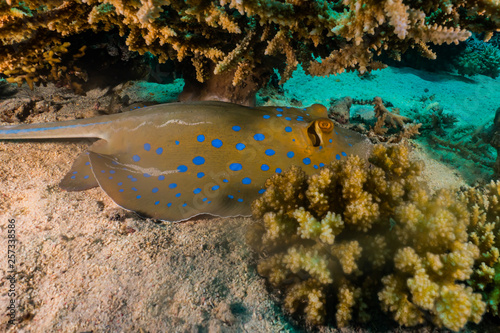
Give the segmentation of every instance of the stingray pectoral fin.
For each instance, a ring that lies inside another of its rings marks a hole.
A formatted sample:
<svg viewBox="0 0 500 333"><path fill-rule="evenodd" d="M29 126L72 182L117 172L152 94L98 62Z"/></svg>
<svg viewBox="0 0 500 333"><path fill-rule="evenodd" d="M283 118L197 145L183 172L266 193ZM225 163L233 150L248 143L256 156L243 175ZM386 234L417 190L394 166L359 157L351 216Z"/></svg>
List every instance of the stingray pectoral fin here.
<svg viewBox="0 0 500 333"><path fill-rule="evenodd" d="M227 216L250 215L250 209L248 204L243 204L236 199L231 200L226 191L222 190L213 179L201 185L198 178L187 172L183 173L176 170L160 172L156 169L125 162L133 159L128 154L118 155L108 155L91 152L89 156L95 177L101 187L115 203L128 210L134 211L142 216L169 221L183 221L200 214L207 214L217 216Z"/></svg>
<svg viewBox="0 0 500 333"><path fill-rule="evenodd" d="M100 186L95 178L91 168L88 152L84 152L75 160L70 170L61 181L59 185L60 188L67 191L80 191L89 189L95 187Z"/></svg>

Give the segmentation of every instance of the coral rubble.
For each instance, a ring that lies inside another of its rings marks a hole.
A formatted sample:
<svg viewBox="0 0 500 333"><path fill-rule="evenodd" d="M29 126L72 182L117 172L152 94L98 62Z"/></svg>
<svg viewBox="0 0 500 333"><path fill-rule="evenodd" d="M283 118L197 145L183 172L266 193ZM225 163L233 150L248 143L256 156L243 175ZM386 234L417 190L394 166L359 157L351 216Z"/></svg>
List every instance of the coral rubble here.
<svg viewBox="0 0 500 333"><path fill-rule="evenodd" d="M251 95L268 80L274 68L278 68L282 82L286 81L300 62L311 75L326 75L356 70L361 73L384 67L374 56L386 52L396 60L409 48L416 48L426 57L435 58L429 44L457 43L468 38L472 31L491 33L500 28L500 7L496 2L471 0L451 1L419 1L418 5L401 1L346 0L342 1L264 0L214 0L210 1L148 0L127 1L119 0L58 0L44 1L34 0L22 1L5 0L0 2L0 72L12 82L35 84L58 80L65 75L81 75L79 68L74 67L73 60L83 54L84 50L68 44L70 39L88 32L99 32L117 31L126 38L126 44L131 51L154 54L161 62L172 58L183 67L187 87L184 99L217 99L250 103L251 99L243 101L243 93Z"/></svg>
<svg viewBox="0 0 500 333"><path fill-rule="evenodd" d="M346 326L351 319L368 320L374 304L389 314L401 325L412 326L430 319L436 326L458 331L469 321L479 323L486 309L497 314L500 296L495 274L500 268L498 249L500 182L489 184L484 193L472 188L458 195L450 190L442 190L432 193L420 179L422 164L409 159L408 147L404 145L387 147L376 145L368 161L352 155L343 161L336 161L323 168L316 174L308 176L297 166L268 179L266 192L252 205L254 217L262 220L249 233L249 241L264 257L258 264L259 273L268 278L272 286L285 290L284 305L291 313L304 311L307 320L318 325L327 319L327 308L336 307L335 319L338 326Z"/></svg>

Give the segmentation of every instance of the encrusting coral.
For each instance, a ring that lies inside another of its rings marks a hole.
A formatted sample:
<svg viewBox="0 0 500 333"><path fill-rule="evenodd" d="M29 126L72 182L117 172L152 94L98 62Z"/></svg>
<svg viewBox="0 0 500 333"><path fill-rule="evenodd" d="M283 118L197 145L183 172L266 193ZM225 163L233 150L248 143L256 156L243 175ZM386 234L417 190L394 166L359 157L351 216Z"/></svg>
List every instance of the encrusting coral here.
<svg viewBox="0 0 500 333"><path fill-rule="evenodd" d="M270 284L285 291L284 305L291 313L304 311L307 321L317 324L324 323L327 318L326 308L336 308L335 318L339 327L346 326L355 316L360 321L370 320L370 311L376 305L389 314L401 325L412 326L430 319L436 326L458 331L469 321L478 323L487 309L496 315L500 294L500 286L494 277L500 266L498 262L498 240L500 204L500 182L489 184L483 193L475 188L459 194L449 190L440 190L433 194L419 178L423 166L420 161L411 161L407 145L389 146L376 145L368 161L353 155L342 161L335 161L309 177L297 166L272 177L266 182L266 192L253 203L253 216L262 221L249 231L249 241L264 257L258 264L258 272L269 279Z"/></svg>
<svg viewBox="0 0 500 333"><path fill-rule="evenodd" d="M60 75L79 75L78 68L72 69L73 56L84 51L72 44L65 51L60 47L86 32L118 31L125 39L129 49L143 54L148 52L158 57L160 62L172 59L182 65L186 82L185 99L217 99L250 103L256 90L264 85L276 67L279 71L282 82L286 81L300 62L311 75L326 75L356 70L362 73L385 66L372 58L384 51L396 59L409 48L417 48L426 57L435 58L429 44L457 43L470 37L470 31L491 33L500 28L500 6L497 2L472 0L450 1L419 1L417 6L400 0L370 0L318 1L290 0L214 0L210 1L190 0L138 0L134 1L112 0L32 0L24 1L2 0L0 4L0 72L12 81L19 83L24 81L34 84L60 80ZM46 64L40 55L53 50L53 55L49 58L60 60L59 65ZM51 67L55 68L52 75L47 74Z"/></svg>

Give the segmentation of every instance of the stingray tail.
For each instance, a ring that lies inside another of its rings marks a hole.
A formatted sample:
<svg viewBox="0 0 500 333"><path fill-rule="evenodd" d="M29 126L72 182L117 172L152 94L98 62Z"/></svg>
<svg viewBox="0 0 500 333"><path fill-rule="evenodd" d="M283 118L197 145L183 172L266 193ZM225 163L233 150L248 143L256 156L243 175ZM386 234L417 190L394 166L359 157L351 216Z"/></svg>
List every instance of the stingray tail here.
<svg viewBox="0 0 500 333"><path fill-rule="evenodd" d="M111 116L103 116L103 117L59 122L45 123L27 124L8 126L0 126L0 140L26 139L69 138L102 138L103 131L103 127L110 123L112 119L107 119Z"/></svg>

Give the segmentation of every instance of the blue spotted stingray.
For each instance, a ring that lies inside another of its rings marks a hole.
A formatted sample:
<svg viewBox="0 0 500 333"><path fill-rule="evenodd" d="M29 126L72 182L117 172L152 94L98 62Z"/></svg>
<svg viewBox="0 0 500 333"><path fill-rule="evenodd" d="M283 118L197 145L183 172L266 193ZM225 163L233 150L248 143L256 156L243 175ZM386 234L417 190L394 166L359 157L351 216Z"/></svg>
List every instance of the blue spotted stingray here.
<svg viewBox="0 0 500 333"><path fill-rule="evenodd" d="M22 125L0 127L0 139L100 138L84 153L76 159L71 169L59 184L62 189L70 191L83 190L99 186L120 206L144 216L169 221L181 221L200 214L226 216L250 215L250 203L265 191L264 186L266 179L275 173L279 173L295 164L302 167L309 174L334 160L341 160L350 154L367 155L369 150L369 140L355 132L336 127L328 117L325 106L317 105L302 109L279 107L263 107L251 108L223 102L196 102L154 105L134 111L88 119L53 123Z"/></svg>

